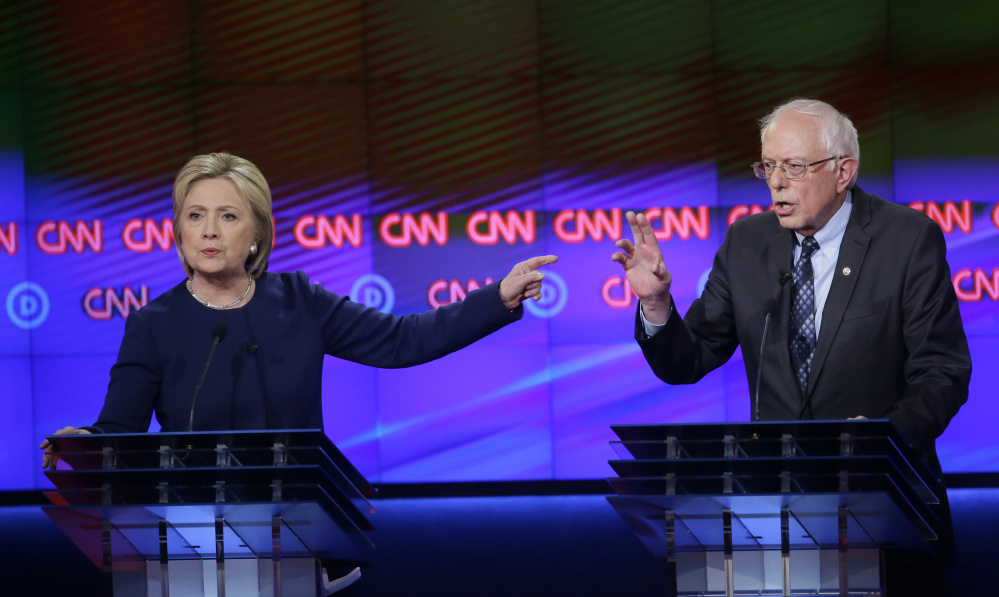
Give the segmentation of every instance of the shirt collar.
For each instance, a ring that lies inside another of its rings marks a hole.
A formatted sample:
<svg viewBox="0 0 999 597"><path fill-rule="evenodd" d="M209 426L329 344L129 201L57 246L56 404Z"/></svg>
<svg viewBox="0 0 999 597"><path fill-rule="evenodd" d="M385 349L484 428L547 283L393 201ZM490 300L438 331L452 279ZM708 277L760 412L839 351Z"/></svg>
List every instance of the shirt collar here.
<svg viewBox="0 0 999 597"><path fill-rule="evenodd" d="M827 249L831 249L841 241L847 227L852 209L852 190L848 189L844 203L824 226L813 235L818 243L821 251L823 252ZM805 236L797 232L794 233L798 247L803 241Z"/></svg>

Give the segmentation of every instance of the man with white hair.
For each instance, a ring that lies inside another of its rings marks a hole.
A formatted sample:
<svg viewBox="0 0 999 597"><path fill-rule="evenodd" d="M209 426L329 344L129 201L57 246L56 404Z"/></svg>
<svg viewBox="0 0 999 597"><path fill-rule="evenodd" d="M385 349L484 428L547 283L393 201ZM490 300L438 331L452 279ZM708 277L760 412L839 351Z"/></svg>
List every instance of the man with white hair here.
<svg viewBox="0 0 999 597"><path fill-rule="evenodd" d="M885 418L892 420L937 474L941 473L934 442L967 399L971 370L970 356L948 265L944 236L939 226L922 213L866 193L856 183L859 166L858 133L849 119L826 102L794 99L761 119L762 160L752 165L755 175L769 185L774 210L740 219L728 229L702 294L681 318L669 294L672 278L646 216L627 213L635 241L619 239L613 259L621 263L640 302L636 322L636 337L654 373L668 384L691 384L727 361L742 344L754 420ZM939 567L930 577L888 595L939 594ZM895 573L889 564L889 588Z"/></svg>

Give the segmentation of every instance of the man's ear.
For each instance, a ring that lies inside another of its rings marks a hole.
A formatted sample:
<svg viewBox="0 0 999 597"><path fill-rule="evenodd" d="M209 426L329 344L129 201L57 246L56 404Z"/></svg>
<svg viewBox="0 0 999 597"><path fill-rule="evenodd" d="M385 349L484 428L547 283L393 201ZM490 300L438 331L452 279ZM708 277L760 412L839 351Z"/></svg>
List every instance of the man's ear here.
<svg viewBox="0 0 999 597"><path fill-rule="evenodd" d="M837 174L837 193L843 193L850 185L851 181L853 181L859 168L859 162L854 158L848 157L838 159L837 165L838 169Z"/></svg>

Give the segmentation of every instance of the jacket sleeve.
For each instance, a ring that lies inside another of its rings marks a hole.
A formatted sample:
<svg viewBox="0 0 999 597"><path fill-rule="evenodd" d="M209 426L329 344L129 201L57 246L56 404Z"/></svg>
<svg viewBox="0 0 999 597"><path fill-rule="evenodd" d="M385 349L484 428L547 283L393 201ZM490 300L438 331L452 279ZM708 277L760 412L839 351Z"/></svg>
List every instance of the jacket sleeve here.
<svg viewBox="0 0 999 597"><path fill-rule="evenodd" d="M464 300L420 313L400 316L383 313L378 310L325 291L315 285L311 285L312 303L318 323L323 333L326 353L341 358L366 365L387 368L403 368L429 362L456 351L523 317L523 306L508 311L499 296L499 281L494 283L468 293Z"/></svg>
<svg viewBox="0 0 999 597"><path fill-rule="evenodd" d="M701 297L694 301L684 317L680 317L675 305L663 329L650 338L645 333L640 316L636 313L636 337L646 359L657 377L669 384L693 384L729 360L739 343L732 302L728 271L728 254L732 240L732 228L729 228L723 244L716 253L710 274Z"/></svg>
<svg viewBox="0 0 999 597"><path fill-rule="evenodd" d="M920 452L926 452L967 399L971 372L971 359L946 256L946 244L940 226L929 220L920 229L908 262L902 295L903 334L907 356L904 369L905 391L887 415Z"/></svg>
<svg viewBox="0 0 999 597"><path fill-rule="evenodd" d="M97 421L89 430L107 433L130 433L147 432L158 396L162 377L162 361L158 354L149 325L141 313L137 311L131 313L126 320L125 330L116 363L111 368L109 385L103 408Z"/></svg>

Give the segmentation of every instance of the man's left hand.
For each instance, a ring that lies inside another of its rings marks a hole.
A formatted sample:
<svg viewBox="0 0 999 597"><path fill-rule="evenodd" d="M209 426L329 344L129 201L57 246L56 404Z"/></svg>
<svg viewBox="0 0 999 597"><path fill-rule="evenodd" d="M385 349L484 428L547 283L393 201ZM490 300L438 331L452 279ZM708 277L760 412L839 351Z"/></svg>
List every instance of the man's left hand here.
<svg viewBox="0 0 999 597"><path fill-rule="evenodd" d="M554 255L534 257L516 265L502 281L499 289L501 300L508 309L514 309L529 297L535 300L541 299L541 291L544 274L538 271L537 268L557 262L558 257Z"/></svg>

